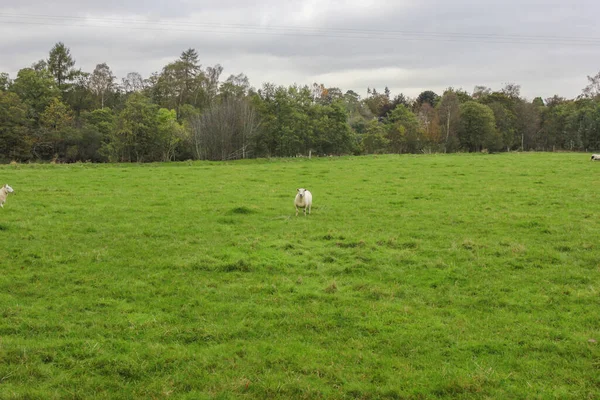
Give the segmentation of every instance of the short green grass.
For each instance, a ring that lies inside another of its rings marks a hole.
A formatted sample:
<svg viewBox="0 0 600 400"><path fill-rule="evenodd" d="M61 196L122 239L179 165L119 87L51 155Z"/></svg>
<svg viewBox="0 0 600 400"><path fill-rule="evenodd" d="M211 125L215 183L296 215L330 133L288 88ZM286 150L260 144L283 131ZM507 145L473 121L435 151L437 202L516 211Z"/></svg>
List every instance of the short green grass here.
<svg viewBox="0 0 600 400"><path fill-rule="evenodd" d="M12 185L16 191L0 211L0 399L261 398L307 399L548 398L597 399L600 395L600 163L589 162L587 154L436 155L263 160L226 163L188 163L133 165L25 165L0 167L0 182ZM295 217L293 201L297 187L309 188L315 197L312 215Z"/></svg>

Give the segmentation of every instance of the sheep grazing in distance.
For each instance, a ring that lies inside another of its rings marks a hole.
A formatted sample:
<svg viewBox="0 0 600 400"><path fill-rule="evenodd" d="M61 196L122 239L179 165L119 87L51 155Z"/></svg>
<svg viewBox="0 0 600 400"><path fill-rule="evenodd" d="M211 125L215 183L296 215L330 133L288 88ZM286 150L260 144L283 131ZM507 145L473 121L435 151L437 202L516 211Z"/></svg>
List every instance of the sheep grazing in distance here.
<svg viewBox="0 0 600 400"><path fill-rule="evenodd" d="M592 154L591 159L593 161L600 161L600 154Z"/></svg>
<svg viewBox="0 0 600 400"><path fill-rule="evenodd" d="M1 188L0 189L0 207L4 208L3 207L3 206L6 201L6 199L8 195L8 193L13 193L14 191L12 187L11 187L7 184L6 184Z"/></svg>
<svg viewBox="0 0 600 400"><path fill-rule="evenodd" d="M304 214L306 217L306 210L310 215L312 204L312 195L310 191L303 188L299 188L296 195L295 200L296 216L298 216L298 207L304 208Z"/></svg>

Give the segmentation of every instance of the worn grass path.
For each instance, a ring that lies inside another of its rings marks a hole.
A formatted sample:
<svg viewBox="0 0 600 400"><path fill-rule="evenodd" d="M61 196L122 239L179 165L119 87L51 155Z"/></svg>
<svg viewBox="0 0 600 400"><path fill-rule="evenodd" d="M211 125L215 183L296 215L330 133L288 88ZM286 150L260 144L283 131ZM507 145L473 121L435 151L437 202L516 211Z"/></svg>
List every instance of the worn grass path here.
<svg viewBox="0 0 600 400"><path fill-rule="evenodd" d="M0 213L0 399L261 398L410 398L555 398L600 398L600 163L591 163L585 154L446 155L392 156L207 163L128 165L28 165L0 167L0 183L9 183L15 190ZM297 187L310 188L315 199L311 217L295 216L293 201Z"/></svg>

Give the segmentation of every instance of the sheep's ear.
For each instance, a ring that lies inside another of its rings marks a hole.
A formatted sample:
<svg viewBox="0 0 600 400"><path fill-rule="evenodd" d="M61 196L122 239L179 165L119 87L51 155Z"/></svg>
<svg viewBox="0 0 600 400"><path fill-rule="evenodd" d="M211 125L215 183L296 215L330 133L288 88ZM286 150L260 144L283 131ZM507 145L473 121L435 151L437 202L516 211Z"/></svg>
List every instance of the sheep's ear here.
<svg viewBox="0 0 600 400"><path fill-rule="evenodd" d="M300 189L298 187L297 191L299 192Z"/></svg>

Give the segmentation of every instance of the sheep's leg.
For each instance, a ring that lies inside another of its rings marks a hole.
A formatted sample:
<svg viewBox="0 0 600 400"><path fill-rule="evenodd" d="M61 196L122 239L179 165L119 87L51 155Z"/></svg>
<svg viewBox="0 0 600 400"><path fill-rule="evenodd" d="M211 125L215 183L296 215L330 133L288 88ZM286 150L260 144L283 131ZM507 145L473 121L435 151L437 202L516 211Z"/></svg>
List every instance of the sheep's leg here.
<svg viewBox="0 0 600 400"><path fill-rule="evenodd" d="M296 216L298 216L298 211L299 213L298 209L297 205L296 207L295 205L296 211Z"/></svg>

